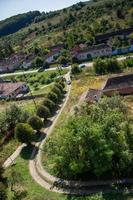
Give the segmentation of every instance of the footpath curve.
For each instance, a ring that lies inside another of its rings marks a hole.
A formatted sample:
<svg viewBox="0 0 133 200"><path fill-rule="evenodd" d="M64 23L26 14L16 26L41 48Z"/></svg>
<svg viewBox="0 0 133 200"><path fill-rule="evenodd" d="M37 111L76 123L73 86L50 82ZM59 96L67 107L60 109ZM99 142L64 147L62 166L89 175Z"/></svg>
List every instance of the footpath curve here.
<svg viewBox="0 0 133 200"><path fill-rule="evenodd" d="M118 189L112 188L112 185L117 184L122 184L126 183L130 184L133 183L133 179L128 179L109 181L96 181L87 182L73 181L63 180L58 178L51 175L43 168L41 160L42 154L42 150L47 138L50 136L57 121L65 107L69 99L70 94L71 90L71 85L67 85L67 94L65 99L60 110L58 112L56 116L51 119L53 123L52 124L49 128L45 129L46 137L40 142L36 143L36 147L38 147L38 152L36 152L36 148L34 148L29 163L29 170L32 177L37 183L46 189L53 192L61 193L66 194L85 195L93 194L98 192L111 193L120 193L124 191L122 189ZM66 77L67 81L68 80L70 79L69 72ZM133 189L131 189L126 191L126 192L133 193Z"/></svg>

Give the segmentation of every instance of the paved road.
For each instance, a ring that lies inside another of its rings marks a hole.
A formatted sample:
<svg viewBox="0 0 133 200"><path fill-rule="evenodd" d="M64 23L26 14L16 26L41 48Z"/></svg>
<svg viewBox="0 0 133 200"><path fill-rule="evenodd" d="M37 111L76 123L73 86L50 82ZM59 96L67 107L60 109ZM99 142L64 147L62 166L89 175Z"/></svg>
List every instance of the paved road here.
<svg viewBox="0 0 133 200"><path fill-rule="evenodd" d="M63 104L62 105L61 109L58 112L51 120L52 121L52 125L44 131L46 134L46 138L44 139L40 142L36 143L36 146L40 147L39 148L39 150L35 158L36 159L32 159L34 156L36 152L36 149L34 149L29 162L29 167L30 173L34 180L43 187L49 190L51 190L57 192L57 190L55 188L51 189L49 188L52 188L52 184L50 184L41 177L41 175L39 175L37 169L35 168L40 166L42 167L41 165L37 165L39 164L37 163L41 161L41 149L43 149L43 146L47 138L49 137L53 130L57 121L59 118L67 103L68 102L71 89L71 85L67 85L67 95ZM70 80L70 73L69 73L65 76L66 80ZM66 193L62 190L60 190L60 193ZM42 172L42 173L46 173L42 170L41 168ZM59 193L59 190L58 191Z"/></svg>
<svg viewBox="0 0 133 200"><path fill-rule="evenodd" d="M22 72L21 70L21 72L17 72L9 73L1 74L0 77L4 77L16 75L23 75L23 73L26 74L36 73L39 71L37 70L29 70L31 71L26 71ZM50 68L45 70L44 72L47 71L52 71L57 70L57 67L53 67L55 68ZM71 67L69 66L69 67L62 68L64 67L60 68L62 69L68 69Z"/></svg>
<svg viewBox="0 0 133 200"><path fill-rule="evenodd" d="M17 75L21 75L24 73L22 72L13 72L15 73L11 73L1 74L0 77L3 77ZM29 71L25 71L24 74L27 74L36 73L39 71L37 70L31 70ZM93 66L93 62L84 62L86 63L82 63L84 64L88 67L92 67ZM130 56L123 56L116 59L119 61L120 61L124 60L128 57ZM47 71L57 70L57 67L53 67L55 68L51 68L44 70ZM70 69L71 66L67 67L61 69ZM133 57L132 55L129 57Z"/></svg>
<svg viewBox="0 0 133 200"><path fill-rule="evenodd" d="M12 165L22 150L26 145L27 144L22 144L22 145L18 147L14 153L4 162L3 167L4 168L6 169L7 168Z"/></svg>
<svg viewBox="0 0 133 200"><path fill-rule="evenodd" d="M126 59L126 58L130 56L123 56L121 57L115 58L119 61L122 61ZM84 62L86 63L82 63L84 64L88 67L93 67L93 62ZM133 58L133 55L131 55L130 58ZM81 63L80 65L82 65Z"/></svg>

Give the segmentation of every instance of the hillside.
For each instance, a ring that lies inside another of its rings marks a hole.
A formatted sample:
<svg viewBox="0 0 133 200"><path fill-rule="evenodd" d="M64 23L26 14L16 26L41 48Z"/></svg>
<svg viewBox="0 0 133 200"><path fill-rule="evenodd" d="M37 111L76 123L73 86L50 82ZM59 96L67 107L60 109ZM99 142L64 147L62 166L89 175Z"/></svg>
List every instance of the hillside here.
<svg viewBox="0 0 133 200"><path fill-rule="evenodd" d="M13 34L8 36L3 37L0 41L0 46L3 44L4 40L9 41L13 48L18 51L24 47L25 51L32 49L32 47L37 45L42 48L45 48L52 45L59 43L64 43L68 49L72 48L76 44L81 43L85 43L89 46L95 43L95 38L97 34L106 33L133 26L133 1L129 0L125 1L126 0L93 0L95 1L81 2L76 4L68 8L63 9L58 11L46 13L42 13L34 18L34 20L29 22L29 26L19 30L21 27L19 26L17 27L19 31ZM27 26L26 24L22 26ZM14 31L15 32L16 27Z"/></svg>
<svg viewBox="0 0 133 200"><path fill-rule="evenodd" d="M12 33L16 32L20 29L27 26L31 23L33 22L34 18L40 15L41 15L39 11L32 11L34 12L30 12L22 14L17 15L6 19L0 22L0 36L8 35Z"/></svg>

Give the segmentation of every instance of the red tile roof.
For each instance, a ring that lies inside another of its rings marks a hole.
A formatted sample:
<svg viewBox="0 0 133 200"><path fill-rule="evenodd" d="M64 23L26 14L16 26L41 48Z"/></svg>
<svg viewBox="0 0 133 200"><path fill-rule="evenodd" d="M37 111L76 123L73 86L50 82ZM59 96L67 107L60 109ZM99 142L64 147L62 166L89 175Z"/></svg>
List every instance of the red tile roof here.
<svg viewBox="0 0 133 200"><path fill-rule="evenodd" d="M7 96L14 92L23 85L26 83L19 82L17 83L0 83L0 96L3 97Z"/></svg>

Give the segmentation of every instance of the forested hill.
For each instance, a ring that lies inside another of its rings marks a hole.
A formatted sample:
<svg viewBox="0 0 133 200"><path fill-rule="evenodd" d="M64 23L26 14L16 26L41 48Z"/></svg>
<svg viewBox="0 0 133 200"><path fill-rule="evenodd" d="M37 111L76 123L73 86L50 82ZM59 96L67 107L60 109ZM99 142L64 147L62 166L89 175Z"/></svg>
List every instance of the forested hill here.
<svg viewBox="0 0 133 200"><path fill-rule="evenodd" d="M89 46L93 45L95 42L96 35L106 33L126 28L133 27L133 0L92 0L85 2L80 2L70 7L60 10L46 13L32 12L22 15L18 15L18 18L14 17L8 19L0 23L0 34L8 34L12 32L19 31L13 34L7 36L0 39L0 47L4 40L9 41L13 48L17 47L17 51L20 47L24 47L24 50L28 50L37 45L42 48L46 48L46 47L60 43L64 43L70 50L75 44L81 43L85 43ZM117 43L120 41L112 41ZM25 28L18 30L23 27Z"/></svg>
<svg viewBox="0 0 133 200"><path fill-rule="evenodd" d="M8 18L2 21L0 21L0 36L7 35L8 35L15 32L24 27L32 23L37 16L41 15L42 14L38 11L34 11L26 13L23 14L19 14L15 16Z"/></svg>

